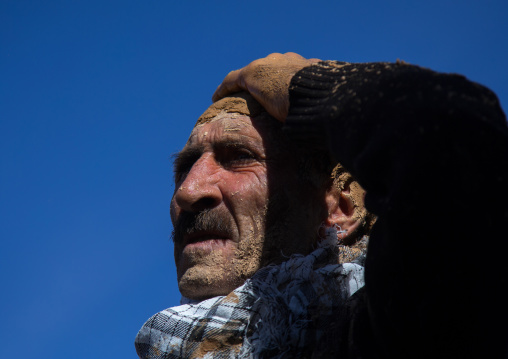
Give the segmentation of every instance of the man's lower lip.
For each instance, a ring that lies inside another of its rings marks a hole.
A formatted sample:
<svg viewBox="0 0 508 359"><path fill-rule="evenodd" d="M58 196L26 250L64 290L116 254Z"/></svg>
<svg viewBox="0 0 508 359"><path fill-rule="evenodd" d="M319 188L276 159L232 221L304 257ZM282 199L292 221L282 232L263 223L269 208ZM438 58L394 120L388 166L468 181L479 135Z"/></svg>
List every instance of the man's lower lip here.
<svg viewBox="0 0 508 359"><path fill-rule="evenodd" d="M226 246L229 241L230 243L230 239L215 239L211 238L213 239L209 239L193 241L192 242L185 245L184 248L193 249L206 249L208 248L213 249L213 247L222 247Z"/></svg>

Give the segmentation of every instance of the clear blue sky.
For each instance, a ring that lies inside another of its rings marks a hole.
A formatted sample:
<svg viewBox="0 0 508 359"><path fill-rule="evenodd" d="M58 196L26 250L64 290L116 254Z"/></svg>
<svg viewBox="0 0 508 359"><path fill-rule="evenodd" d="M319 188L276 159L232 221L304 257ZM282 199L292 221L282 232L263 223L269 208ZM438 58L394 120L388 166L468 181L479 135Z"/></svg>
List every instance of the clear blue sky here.
<svg viewBox="0 0 508 359"><path fill-rule="evenodd" d="M508 46L508 4L507 0L349 1L267 1L71 0L51 1L1 0L0 5L0 249L0 358L80 359L85 358L136 358L133 342L138 329L150 315L179 302L172 251L169 203L173 191L170 156L183 146L197 117L210 105L212 93L225 74L271 52L296 51L304 56L357 62L402 60L446 72L458 72L495 90L505 111L508 107L508 71L506 65Z"/></svg>

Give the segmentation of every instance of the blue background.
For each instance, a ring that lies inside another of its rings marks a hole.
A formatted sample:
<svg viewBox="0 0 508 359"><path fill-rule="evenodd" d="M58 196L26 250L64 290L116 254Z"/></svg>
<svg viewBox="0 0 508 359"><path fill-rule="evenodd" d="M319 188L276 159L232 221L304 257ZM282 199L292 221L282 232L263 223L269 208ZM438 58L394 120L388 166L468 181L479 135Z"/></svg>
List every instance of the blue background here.
<svg viewBox="0 0 508 359"><path fill-rule="evenodd" d="M136 358L133 342L137 332L146 319L159 310L178 304L179 298L172 255L169 203L173 189L171 155L183 146L197 117L209 106L214 89L228 72L272 52L296 51L304 56L357 62L402 60L446 72L458 72L495 90L505 110L508 103L507 39L508 31L508 4L507 0L347 1L235 1L89 0L43 1L1 0L0 5L0 279L0 358Z"/></svg>

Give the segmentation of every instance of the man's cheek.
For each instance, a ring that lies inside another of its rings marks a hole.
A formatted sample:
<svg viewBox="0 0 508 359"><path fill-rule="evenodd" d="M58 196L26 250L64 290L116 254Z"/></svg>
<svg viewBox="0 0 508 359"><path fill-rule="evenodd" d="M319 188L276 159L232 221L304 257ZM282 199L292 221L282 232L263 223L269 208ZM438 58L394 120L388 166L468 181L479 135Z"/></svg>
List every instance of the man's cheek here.
<svg viewBox="0 0 508 359"><path fill-rule="evenodd" d="M245 217L238 220L245 219L247 222L252 221L261 216L265 213L268 202L268 188L265 183L249 183L243 182L230 191L230 200L234 205L235 215Z"/></svg>

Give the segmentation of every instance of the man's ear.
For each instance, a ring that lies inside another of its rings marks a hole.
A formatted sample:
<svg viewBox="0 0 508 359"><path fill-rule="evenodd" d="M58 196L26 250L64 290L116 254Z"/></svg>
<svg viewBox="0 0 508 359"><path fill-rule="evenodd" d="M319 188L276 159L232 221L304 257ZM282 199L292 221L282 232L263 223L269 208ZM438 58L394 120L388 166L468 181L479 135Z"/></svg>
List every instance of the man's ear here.
<svg viewBox="0 0 508 359"><path fill-rule="evenodd" d="M325 223L326 225L331 227L335 225L347 233L340 235L339 233L339 239L348 244L350 236L359 227L363 220L362 216L358 216L358 203L355 202L355 198L351 195L350 181L348 181L344 184L344 188L340 191L333 183L328 189L325 197L328 211L328 216Z"/></svg>

